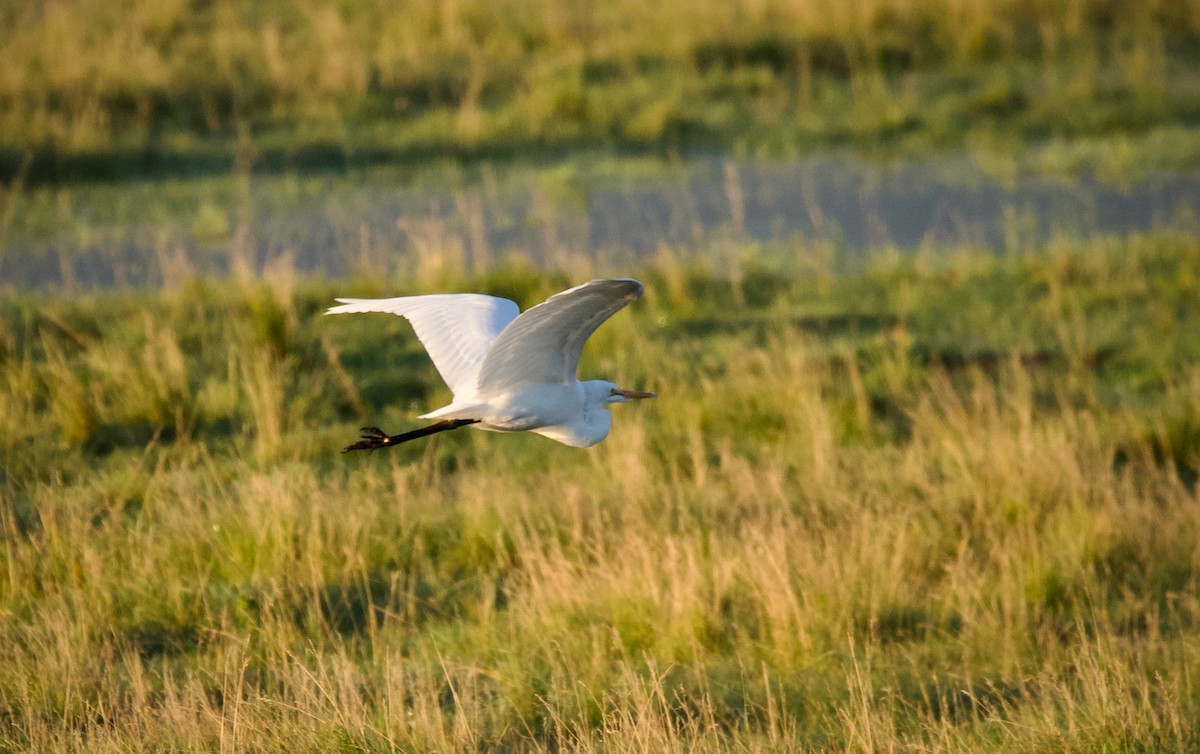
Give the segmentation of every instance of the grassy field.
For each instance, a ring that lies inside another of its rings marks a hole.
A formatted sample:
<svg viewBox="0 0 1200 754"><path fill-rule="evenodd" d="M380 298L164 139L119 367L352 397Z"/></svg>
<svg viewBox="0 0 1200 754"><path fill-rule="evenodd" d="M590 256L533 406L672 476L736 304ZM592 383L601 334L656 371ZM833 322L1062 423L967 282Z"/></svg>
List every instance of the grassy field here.
<svg viewBox="0 0 1200 754"><path fill-rule="evenodd" d="M109 252L120 285L126 231L156 237L163 289L90 292L67 274L53 296L0 282L0 752L764 751L1200 751L1200 238L1186 230L1033 245L841 254L833 242L803 241L781 254L728 235L715 252L668 250L614 270L571 249L541 270L510 257L465 265L436 242L373 267L353 203L339 212L364 252L345 282L305 279L285 248L267 265L231 264L229 280L198 278L189 255L250 249L257 209L310 208L379 166L401 186L451 188L502 161L550 193L587 170L657 170L690 153L787 156L833 149L882 162L935 152L965 155L990 175L1090 173L1127 186L1145 175L1200 166L1200 0L737 0L719 3L527 0L238 2L234 0L0 1L0 256L38 253L62 235ZM474 290L514 297L525 307L570 284L607 273L640 277L648 295L596 333L581 372L661 394L655 402L617 407L611 438L589 451L466 429L372 456L338 454L366 422L399 433L448 396L410 328L394 316L319 317L335 296Z"/></svg>
<svg viewBox="0 0 1200 754"><path fill-rule="evenodd" d="M582 146L661 153L713 147L783 155L841 146L919 150L988 146L1006 154L1013 145L1047 140L1133 136L1172 126L1187 131L1191 164L1200 150L1194 132L1200 110L1200 1L1170 0L1124 3L1101 0L742 0L696 4L682 0L579 2L513 0L298 2L60 0L46 3L0 1L0 178L13 183L302 168L570 152Z"/></svg>
<svg viewBox="0 0 1200 754"><path fill-rule="evenodd" d="M398 432L447 395L413 335L397 317L319 318L333 296L406 293L387 281L312 282L276 267L264 281L202 282L138 296L97 294L53 300L13 293L0 301L0 751L789 751L1176 751L1200 748L1200 602L1196 584L1200 555L1200 241L1164 234L1003 256L974 252L876 257L856 269L834 269L813 249L785 272L752 263L721 271L663 256L637 270L648 296L597 333L582 372L661 393L654 403L617 407L613 435L593 450L566 449L542 438L459 431L383 454L339 456L364 421ZM530 303L595 271L581 261L569 275L508 267L479 278L443 281L443 290L487 290Z"/></svg>

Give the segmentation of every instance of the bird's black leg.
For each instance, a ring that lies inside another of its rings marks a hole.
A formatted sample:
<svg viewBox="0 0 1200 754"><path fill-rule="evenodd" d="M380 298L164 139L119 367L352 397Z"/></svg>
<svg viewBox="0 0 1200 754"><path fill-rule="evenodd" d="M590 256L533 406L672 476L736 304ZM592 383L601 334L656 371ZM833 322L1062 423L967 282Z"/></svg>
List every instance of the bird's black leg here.
<svg viewBox="0 0 1200 754"><path fill-rule="evenodd" d="M361 431L361 440L345 447L342 453L358 450L365 450L372 451L376 449L391 447L408 441L440 432L451 430L471 424L478 423L479 419L455 419L443 421L412 431L396 435L389 435L376 427L364 427Z"/></svg>

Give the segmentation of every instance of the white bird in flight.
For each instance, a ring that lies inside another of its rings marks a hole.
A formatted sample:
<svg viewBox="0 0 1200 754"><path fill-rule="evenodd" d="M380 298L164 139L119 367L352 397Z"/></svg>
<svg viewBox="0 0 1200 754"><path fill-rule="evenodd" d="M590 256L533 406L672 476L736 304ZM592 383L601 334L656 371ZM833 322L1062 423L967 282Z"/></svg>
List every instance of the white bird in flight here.
<svg viewBox="0 0 1200 754"><path fill-rule="evenodd" d="M376 427L363 427L361 440L346 447L342 452L390 447L416 438L469 425L485 430L504 432L531 431L571 446L586 447L598 443L609 434L612 418L605 405L655 397L655 393L622 389L605 380L578 381L576 371L584 343L603 322L642 294L643 285L634 279L607 279L588 282L554 295L522 313L512 300L480 294L440 294L380 299L337 298L341 305L330 308L325 314L384 312L407 318L454 397L451 403L418 418L440 420L434 424L399 435L389 435Z"/></svg>

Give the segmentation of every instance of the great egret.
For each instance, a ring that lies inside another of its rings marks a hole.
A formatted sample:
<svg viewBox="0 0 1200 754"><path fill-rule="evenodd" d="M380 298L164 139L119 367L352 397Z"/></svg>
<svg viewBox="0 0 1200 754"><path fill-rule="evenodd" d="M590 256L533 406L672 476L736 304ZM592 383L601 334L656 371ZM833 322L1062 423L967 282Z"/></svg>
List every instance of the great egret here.
<svg viewBox="0 0 1200 754"><path fill-rule="evenodd" d="M612 418L604 405L655 397L655 393L621 389L612 382L600 380L578 381L576 371L584 343L603 322L643 293L642 283L632 279L593 280L557 294L522 313L512 300L479 294L440 294L381 299L336 298L341 305L330 308L325 314L384 312L407 318L454 397L450 404L418 417L439 420L434 425L392 436L375 427L362 428L362 439L346 447L342 452L390 447L420 437L469 425L485 430L505 432L531 431L571 446L586 447L598 443L609 434Z"/></svg>

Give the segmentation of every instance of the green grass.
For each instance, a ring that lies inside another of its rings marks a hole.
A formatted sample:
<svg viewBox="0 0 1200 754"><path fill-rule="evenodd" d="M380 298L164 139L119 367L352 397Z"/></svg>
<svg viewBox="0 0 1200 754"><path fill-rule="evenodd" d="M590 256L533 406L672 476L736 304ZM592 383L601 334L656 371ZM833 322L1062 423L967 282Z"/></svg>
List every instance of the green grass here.
<svg viewBox="0 0 1200 754"><path fill-rule="evenodd" d="M322 2L106 2L78 0L36 5L10 1L0 6L0 48L6 50L0 85L0 176L16 184L254 170L305 169L572 152L582 146L659 154L714 147L781 155L845 146L882 150L957 150L973 144L1136 137L1163 127L1194 129L1200 109L1200 2L1184 0L1123 4L1100 0L1059 3L1000 0L869 0L848 5L837 0L695 3L617 1L602 3L413 0L400 5L374 0L330 6Z"/></svg>
<svg viewBox="0 0 1200 754"><path fill-rule="evenodd" d="M1200 246L1193 237L1155 235L1000 257L973 252L875 258L854 269L827 269L817 255L803 275L746 262L733 277L664 255L638 271L648 295L597 332L582 372L661 393L656 402L616 408L613 435L592 450L569 449L541 438L458 431L386 453L344 457L336 451L367 421L397 432L447 396L414 337L397 317L319 318L334 295L415 292L404 283L303 281L278 268L268 282L197 281L141 296L99 294L50 300L6 293L0 304L0 751L789 751L1178 751L1200 747L1197 475L1200 461ZM571 276L512 268L445 283L445 289L495 291L529 305L588 271Z"/></svg>

